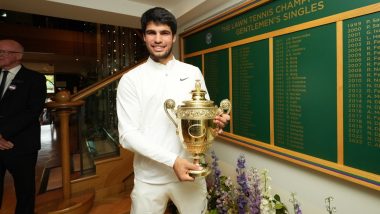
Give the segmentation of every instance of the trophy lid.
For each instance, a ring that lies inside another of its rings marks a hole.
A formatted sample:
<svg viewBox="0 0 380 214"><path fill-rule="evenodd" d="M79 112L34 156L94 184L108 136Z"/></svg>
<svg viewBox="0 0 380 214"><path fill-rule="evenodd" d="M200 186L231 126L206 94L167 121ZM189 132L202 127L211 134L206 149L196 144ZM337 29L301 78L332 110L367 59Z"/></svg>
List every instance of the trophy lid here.
<svg viewBox="0 0 380 214"><path fill-rule="evenodd" d="M207 92L206 91L201 89L201 85L200 80L196 80L195 87L195 89L191 91L192 95L192 100L184 101L185 107L212 107L213 105L213 101L209 100L206 100L205 96Z"/></svg>

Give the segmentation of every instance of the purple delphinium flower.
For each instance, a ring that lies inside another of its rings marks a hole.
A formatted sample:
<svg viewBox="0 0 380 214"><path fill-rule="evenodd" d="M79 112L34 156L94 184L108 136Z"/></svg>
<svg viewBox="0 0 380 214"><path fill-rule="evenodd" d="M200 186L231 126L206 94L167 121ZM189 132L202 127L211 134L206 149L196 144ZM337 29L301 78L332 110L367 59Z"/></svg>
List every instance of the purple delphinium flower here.
<svg viewBox="0 0 380 214"><path fill-rule="evenodd" d="M230 193L233 188L230 178L221 175L221 171L218 164L218 159L215 152L213 151L211 152L212 162L211 167L213 172L212 176L213 182L213 184L210 189L211 190L213 195L210 197L213 197L214 201L214 205L216 209L218 214L227 214L230 207L231 201L231 197Z"/></svg>
<svg viewBox="0 0 380 214"><path fill-rule="evenodd" d="M252 194L251 193L250 202L249 209L250 207L250 213L255 214L259 214L260 212L260 206L262 197L260 187L260 177L258 174L258 170L256 169L252 169L251 172L251 179L252 179L250 183L252 185L250 189Z"/></svg>
<svg viewBox="0 0 380 214"><path fill-rule="evenodd" d="M294 211L295 214L302 214L302 212L300 208L300 205L297 199L296 198L296 193L291 192L293 193L291 193L291 197L290 201L293 205Z"/></svg>
<svg viewBox="0 0 380 214"><path fill-rule="evenodd" d="M215 181L214 184L217 189L220 187L220 180L221 170L219 169L218 162L217 164L218 159L215 153L215 151L212 151L211 153L212 161L212 165L211 167L213 172L214 180Z"/></svg>
<svg viewBox="0 0 380 214"><path fill-rule="evenodd" d="M217 208L218 214L227 214L228 212L229 206L229 196L228 192L223 190L224 189L221 189L217 191L217 197L218 195L217 204Z"/></svg>
<svg viewBox="0 0 380 214"><path fill-rule="evenodd" d="M240 155L237 161L236 174L237 172L236 183L239 185L233 185L231 178L223 175L218 165L218 159L214 151L211 152L212 162L211 167L213 171L207 180L208 193L208 212L215 214L229 214L233 213L244 214L249 213L249 214L272 213L288 213L286 206L280 201L280 197L276 195L272 198L270 191L271 190L270 183L271 178L268 175L268 170L264 169L261 174L257 169L252 168L248 170L246 168L246 161L244 155ZM293 201L294 214L302 214L298 201L294 197L292 203Z"/></svg>
<svg viewBox="0 0 380 214"><path fill-rule="evenodd" d="M248 202L247 198L251 195L248 185L247 178L245 170L245 159L244 155L240 155L237 161L237 166L236 170L237 174L237 183L239 184L241 191L238 196L237 200L238 208L238 213L245 213L246 208L245 208Z"/></svg>
<svg viewBox="0 0 380 214"><path fill-rule="evenodd" d="M240 194L237 199L238 209L238 213L241 214L245 214L245 209L247 202L247 201L244 195L242 194Z"/></svg>
<svg viewBox="0 0 380 214"><path fill-rule="evenodd" d="M302 214L302 212L298 203L297 202L294 206L295 214Z"/></svg>
<svg viewBox="0 0 380 214"><path fill-rule="evenodd" d="M220 179L221 171L219 168L218 163L218 159L214 151L212 151L211 154L212 162L211 166L212 172L212 174L210 178L211 181L209 187L209 203L208 207L211 208L216 208L218 211L218 213L224 213L219 209L223 207L222 203L223 201L221 198L223 193L221 193L221 186Z"/></svg>
<svg viewBox="0 0 380 214"><path fill-rule="evenodd" d="M240 155L239 159L238 157L236 172L237 172L237 182L240 186L242 190L242 191L247 197L249 194L249 190L248 186L246 173L245 170L245 159L244 155Z"/></svg>
<svg viewBox="0 0 380 214"><path fill-rule="evenodd" d="M240 169L245 169L245 156L244 155L240 155L237 161L237 168Z"/></svg>

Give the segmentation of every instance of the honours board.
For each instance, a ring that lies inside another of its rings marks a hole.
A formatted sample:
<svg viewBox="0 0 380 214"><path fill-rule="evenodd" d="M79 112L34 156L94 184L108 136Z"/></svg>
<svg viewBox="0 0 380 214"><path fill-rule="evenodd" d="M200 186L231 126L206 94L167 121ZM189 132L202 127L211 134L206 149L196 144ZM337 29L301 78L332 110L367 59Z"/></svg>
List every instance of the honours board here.
<svg viewBox="0 0 380 214"><path fill-rule="evenodd" d="M323 159L335 162L337 161L337 102L336 89L337 85L336 70L336 24L329 24L284 35L274 38L274 131L274 145Z"/></svg>
<svg viewBox="0 0 380 214"><path fill-rule="evenodd" d="M380 4L378 0L360 1L329 0L311 1L279 0L275 1L262 0L249 2L235 10L225 13L215 19L213 23L202 25L181 35L182 59L203 69L211 99L217 101L228 97L232 102L231 122L227 132L222 138L241 145L305 166L375 189L380 191L380 11Z"/></svg>
<svg viewBox="0 0 380 214"><path fill-rule="evenodd" d="M380 175L380 75L380 12L344 21L343 27L344 33L344 98L344 139L345 145L344 156L346 165L372 172Z"/></svg>
<svg viewBox="0 0 380 214"><path fill-rule="evenodd" d="M227 49L222 50L207 54L205 54L204 59L205 63L204 64L204 73L205 83L206 81L210 98L214 101L214 104L219 106L220 102L224 99L229 99L229 71L228 73L229 68L228 51ZM223 130L228 132L230 129L229 125Z"/></svg>
<svg viewBox="0 0 380 214"><path fill-rule="evenodd" d="M233 129L235 134L256 140L261 142L270 143L270 138L269 107L270 103L269 98L269 43L267 39L256 42L234 47L232 49L232 88L233 106L232 111L233 121Z"/></svg>

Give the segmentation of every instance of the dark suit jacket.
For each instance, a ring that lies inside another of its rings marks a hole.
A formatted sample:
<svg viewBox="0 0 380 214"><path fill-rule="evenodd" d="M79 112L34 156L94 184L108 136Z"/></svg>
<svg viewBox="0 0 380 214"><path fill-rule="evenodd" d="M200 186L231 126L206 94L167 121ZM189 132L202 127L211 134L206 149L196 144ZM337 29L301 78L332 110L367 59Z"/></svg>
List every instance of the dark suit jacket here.
<svg viewBox="0 0 380 214"><path fill-rule="evenodd" d="M30 70L22 66L21 68L7 89L3 97L0 101L0 134L7 140L11 141L15 146L9 150L0 150L0 155L11 154L19 154L35 152L41 148L41 138L39 118L44 106L46 95L46 80L43 74Z"/></svg>

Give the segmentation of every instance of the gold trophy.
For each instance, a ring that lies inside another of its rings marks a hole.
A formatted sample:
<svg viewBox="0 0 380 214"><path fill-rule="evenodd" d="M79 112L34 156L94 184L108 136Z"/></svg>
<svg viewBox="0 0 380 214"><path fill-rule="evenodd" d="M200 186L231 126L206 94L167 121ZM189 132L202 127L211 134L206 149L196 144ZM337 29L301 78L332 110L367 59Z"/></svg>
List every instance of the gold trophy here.
<svg viewBox="0 0 380 214"><path fill-rule="evenodd" d="M199 80L196 80L195 86L195 90L192 91L192 100L182 102L185 104L177 107L175 111L175 102L171 99L166 100L164 104L165 111L171 120L175 125L182 144L187 151L192 154L193 162L203 168L200 170L189 170L189 176L196 177L206 176L212 171L207 165L205 158L205 153L210 147L215 137L217 136L218 132L216 125L213 121L216 115L219 115L225 113L229 114L231 107L230 101L226 99L221 101L219 108L213 105L214 102L205 98L206 91L201 89L201 85Z"/></svg>

